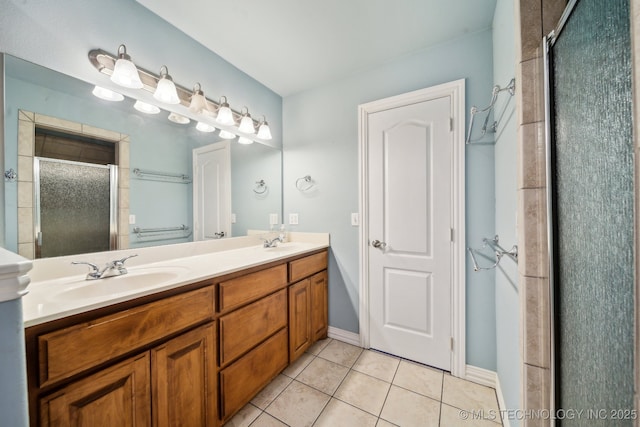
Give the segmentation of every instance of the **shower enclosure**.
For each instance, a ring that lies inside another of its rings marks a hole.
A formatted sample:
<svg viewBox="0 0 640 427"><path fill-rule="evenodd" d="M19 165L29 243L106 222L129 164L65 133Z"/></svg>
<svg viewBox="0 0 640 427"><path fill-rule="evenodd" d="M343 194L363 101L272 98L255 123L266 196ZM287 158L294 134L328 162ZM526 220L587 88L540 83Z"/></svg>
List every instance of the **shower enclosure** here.
<svg viewBox="0 0 640 427"><path fill-rule="evenodd" d="M34 157L35 248L36 258L59 256L102 251L116 249L117 241L117 165L103 165L38 157Z"/></svg>
<svg viewBox="0 0 640 427"><path fill-rule="evenodd" d="M628 0L581 0L570 2L558 28L545 40L547 81L548 165L551 253L551 290L553 309L552 369L556 424L571 426L632 426L634 417L634 184L630 20ZM577 417L561 419L562 411L576 411Z"/></svg>

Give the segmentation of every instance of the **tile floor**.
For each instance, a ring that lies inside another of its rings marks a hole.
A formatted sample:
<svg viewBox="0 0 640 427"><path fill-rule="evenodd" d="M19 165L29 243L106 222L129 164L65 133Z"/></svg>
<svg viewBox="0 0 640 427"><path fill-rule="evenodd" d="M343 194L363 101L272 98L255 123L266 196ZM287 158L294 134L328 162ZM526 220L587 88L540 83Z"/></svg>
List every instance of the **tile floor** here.
<svg viewBox="0 0 640 427"><path fill-rule="evenodd" d="M375 351L367 350L333 339L327 339L317 343L278 376L233 418L224 427L250 426L254 427L305 426L386 427L391 426L494 427L501 426L500 422L485 419L465 420L466 410L479 414L499 414L497 399L494 389L453 377L448 373Z"/></svg>

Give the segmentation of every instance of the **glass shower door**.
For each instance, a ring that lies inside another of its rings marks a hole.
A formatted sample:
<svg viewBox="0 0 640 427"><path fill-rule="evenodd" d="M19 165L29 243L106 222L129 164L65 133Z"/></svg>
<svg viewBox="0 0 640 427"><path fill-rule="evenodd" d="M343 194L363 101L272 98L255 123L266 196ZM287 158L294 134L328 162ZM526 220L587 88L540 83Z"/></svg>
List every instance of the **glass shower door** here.
<svg viewBox="0 0 640 427"><path fill-rule="evenodd" d="M557 420L562 426L633 426L634 364L634 186L630 26L629 0L581 0L571 4L572 12L565 15L550 43L549 61L550 65L551 145L551 174L553 254L552 297L555 305L554 330L555 405L557 410L585 411L578 418Z"/></svg>
<svg viewBox="0 0 640 427"><path fill-rule="evenodd" d="M104 251L116 248L117 178L117 165L102 165L35 157L34 162L36 257L41 258Z"/></svg>

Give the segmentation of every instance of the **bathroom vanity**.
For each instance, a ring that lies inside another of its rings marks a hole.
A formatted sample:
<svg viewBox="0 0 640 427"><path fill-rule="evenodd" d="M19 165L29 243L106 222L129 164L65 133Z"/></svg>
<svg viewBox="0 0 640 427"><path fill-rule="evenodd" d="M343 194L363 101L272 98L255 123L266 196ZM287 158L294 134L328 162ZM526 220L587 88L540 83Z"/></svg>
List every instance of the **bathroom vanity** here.
<svg viewBox="0 0 640 427"><path fill-rule="evenodd" d="M34 282L30 288L32 294L25 297L25 318L30 416L32 426L74 426L100 419L105 425L218 426L227 421L277 375L317 340L327 336L327 283L328 235L326 242L290 242L275 248L248 246L151 264L132 266L126 276L92 281L64 278ZM119 294L119 289L126 288L129 273L130 287L140 289ZM114 287L114 292L101 291L102 284ZM66 304L56 299L60 294L66 295ZM155 287L147 282L159 281Z"/></svg>

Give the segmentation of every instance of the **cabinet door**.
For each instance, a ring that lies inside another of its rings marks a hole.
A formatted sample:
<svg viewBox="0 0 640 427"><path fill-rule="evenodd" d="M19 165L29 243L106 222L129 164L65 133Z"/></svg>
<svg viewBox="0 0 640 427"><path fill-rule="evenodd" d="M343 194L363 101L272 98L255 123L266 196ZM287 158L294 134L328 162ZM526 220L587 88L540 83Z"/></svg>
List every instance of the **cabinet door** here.
<svg viewBox="0 0 640 427"><path fill-rule="evenodd" d="M306 279L290 286L289 289L289 350L290 363L296 360L311 345L311 303L310 280Z"/></svg>
<svg viewBox="0 0 640 427"><path fill-rule="evenodd" d="M327 337L328 327L328 289L327 272L324 271L315 275L310 278L311 294L311 327L312 341L314 342Z"/></svg>
<svg viewBox="0 0 640 427"><path fill-rule="evenodd" d="M215 334L214 321L203 326L179 336L155 348L151 352L153 404L153 426L216 426L217 414L216 370L215 359Z"/></svg>
<svg viewBox="0 0 640 427"><path fill-rule="evenodd" d="M100 427L123 426L121 427L146 426L150 424L151 415L149 369L149 353L145 352L140 356L127 360L67 386L60 390L40 399L41 417L40 422L42 426Z"/></svg>

